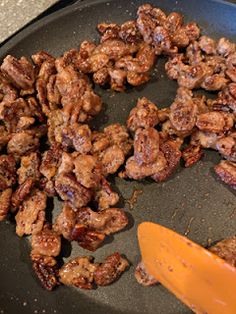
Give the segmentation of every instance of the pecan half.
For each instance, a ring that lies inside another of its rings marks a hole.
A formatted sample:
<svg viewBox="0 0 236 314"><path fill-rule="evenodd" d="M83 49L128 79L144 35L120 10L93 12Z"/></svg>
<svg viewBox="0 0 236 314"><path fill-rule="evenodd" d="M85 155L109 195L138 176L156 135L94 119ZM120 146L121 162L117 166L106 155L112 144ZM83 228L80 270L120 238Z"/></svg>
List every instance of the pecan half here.
<svg viewBox="0 0 236 314"><path fill-rule="evenodd" d="M105 234L91 230L86 226L82 224L76 224L72 231L71 235L71 239L74 240L76 240L80 246L86 249L91 251L95 251L100 245L103 241L105 237Z"/></svg>
<svg viewBox="0 0 236 314"><path fill-rule="evenodd" d="M184 159L185 163L185 167L190 167L200 160L202 158L203 154L203 152L200 145L194 146L195 145L190 145L184 149L182 153L182 158Z"/></svg>
<svg viewBox="0 0 236 314"><path fill-rule="evenodd" d="M108 285L117 280L120 276L126 269L129 265L129 262L124 258L117 252L116 252L106 258L104 262L99 265L96 269L94 273L94 279L97 285L102 286Z"/></svg>
<svg viewBox="0 0 236 314"><path fill-rule="evenodd" d="M36 275L45 289L50 291L54 289L58 284L59 286L58 275L58 270L57 261L52 257L45 256L34 254L32 254L31 257L32 263L33 261L32 267Z"/></svg>

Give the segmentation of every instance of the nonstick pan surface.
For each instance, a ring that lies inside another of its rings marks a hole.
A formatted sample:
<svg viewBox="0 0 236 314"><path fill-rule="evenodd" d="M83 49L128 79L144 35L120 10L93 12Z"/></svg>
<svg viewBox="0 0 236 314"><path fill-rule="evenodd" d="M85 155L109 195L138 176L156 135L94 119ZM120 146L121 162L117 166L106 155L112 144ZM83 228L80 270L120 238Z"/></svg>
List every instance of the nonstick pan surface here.
<svg viewBox="0 0 236 314"><path fill-rule="evenodd" d="M140 258L136 234L138 224L143 221L157 222L187 236L191 239L204 246L236 233L236 202L235 193L217 180L212 168L220 159L218 154L212 151L207 151L203 159L190 169L179 167L174 175L166 182L159 184L146 180L141 182L127 181L113 177L109 178L121 197L120 206L124 206L130 217L130 224L124 232L118 233L93 254L98 261L115 251L125 254L131 262L131 267L119 280L110 286L90 291L79 290L61 286L53 292L46 292L35 278L31 269L28 239L20 239L16 236L14 222L4 222L0 224L0 313L30 313L89 314L112 313L143 314L147 313L166 314L184 314L192 313L164 288L160 286L145 288L139 285L134 278L134 269ZM24 55L29 56L39 50L45 50L56 56L73 47L78 47L83 39L98 39L96 25L100 22L114 22L119 23L134 18L138 7L144 1L113 0L115 1L88 1L65 8L33 24L14 37L0 49L0 59L9 53L18 57ZM102 128L108 124L116 122L125 123L129 112L139 97L145 96L162 108L170 105L174 98L177 86L175 82L168 80L164 71L164 58L159 58L151 81L139 88L129 88L126 93L116 93L96 87L96 91L101 95L104 103L104 111L90 124L95 128ZM194 20L202 27L202 33L217 38L224 36L234 41L236 33L236 5L210 0L149 1L167 12L176 11L183 13L186 21ZM63 251L66 260L70 256L91 254L73 244L73 248L66 246ZM125 200L130 198L135 189L143 190L133 210ZM55 201L55 212L61 205Z"/></svg>

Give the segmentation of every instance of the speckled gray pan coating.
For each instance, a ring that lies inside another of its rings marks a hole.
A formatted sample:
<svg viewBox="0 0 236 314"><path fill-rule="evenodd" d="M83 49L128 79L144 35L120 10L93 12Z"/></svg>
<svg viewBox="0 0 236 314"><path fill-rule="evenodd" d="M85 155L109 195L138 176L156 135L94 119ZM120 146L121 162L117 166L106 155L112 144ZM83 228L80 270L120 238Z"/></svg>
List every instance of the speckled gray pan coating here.
<svg viewBox="0 0 236 314"><path fill-rule="evenodd" d="M31 270L29 259L29 247L26 239L20 239L15 235L13 223L0 223L0 246L1 250L0 265L0 313L13 313L35 314L39 313L78 314L114 314L122 313L133 314L186 314L191 312L164 288L160 286L145 288L137 284L133 275L135 266L140 258L136 236L137 224L145 220L154 221L173 229L183 234L188 233L189 238L205 246L208 241L216 241L236 233L236 200L235 193L217 180L212 169L219 159L217 153L208 151L202 161L189 170L180 166L174 176L165 183L158 184L150 181L137 182L111 178L112 181L123 197L122 202L132 217L129 227L125 231L115 235L113 239L108 242L93 255L99 260L116 250L126 254L133 266L113 285L92 291L77 290L66 287L61 287L51 293L43 290L40 285L35 279ZM9 53L17 56L30 55L38 50L44 49L57 56L71 47L77 47L82 40L97 38L96 27L97 23L105 21L122 22L135 16L136 9L143 1L114 0L110 2L100 1L91 1L64 9L30 27L18 35L0 50L0 58ZM164 60L159 58L156 69L150 82L140 88L133 88L124 93L113 93L97 88L97 92L101 95L105 104L105 110L95 120L92 125L99 127L115 122L125 123L127 117L130 110L135 104L138 97L146 96L161 107L169 106L173 100L177 86L175 82L168 80L164 72ZM202 28L204 33L217 38L223 35L235 40L236 30L236 7L230 4L225 4L218 1L201 0L195 1L186 0L176 1L167 0L163 1L150 1L168 12L175 10L183 13L187 20L196 20ZM131 196L133 189L142 189L144 193L139 196L137 204L133 210L129 211L128 205L123 200ZM72 256L90 254L76 245L73 245ZM64 257L70 255L71 248L67 247L64 253ZM187 229L191 219L191 227ZM60 206L57 202L56 207Z"/></svg>

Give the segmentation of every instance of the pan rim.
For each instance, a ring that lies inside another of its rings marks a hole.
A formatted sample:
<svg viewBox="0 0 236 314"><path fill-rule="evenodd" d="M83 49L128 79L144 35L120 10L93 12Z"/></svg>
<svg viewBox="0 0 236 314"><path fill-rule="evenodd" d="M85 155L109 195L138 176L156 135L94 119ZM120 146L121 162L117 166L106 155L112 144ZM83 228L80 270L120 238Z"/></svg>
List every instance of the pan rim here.
<svg viewBox="0 0 236 314"><path fill-rule="evenodd" d="M102 3L111 2L116 1L114 0L87 0L83 2L77 2L73 4L63 8L42 18L39 20L32 23L21 30L14 35L8 40L6 42L1 48L0 46L0 61L1 61L3 57L8 53L6 52L15 46L13 45L15 45L38 29L58 19L79 9L86 9L86 8L94 5L98 5ZM214 2L222 4L228 6L236 7L236 3L233 3L226 0L209 0L207 1L215 3Z"/></svg>
<svg viewBox="0 0 236 314"><path fill-rule="evenodd" d="M76 12L80 13L80 9L81 10L87 9L92 6L94 7L100 4L103 4L108 2L113 3L111 2L115 0L86 0L85 3L77 3L73 4L67 8L64 8L43 18L38 21L33 23L32 25L28 25L25 29L21 30L18 34L15 35L7 42L0 48L0 57L4 56L8 50L12 48L23 40L24 40L31 34L40 29L48 24L58 20L63 17L67 16L71 13ZM223 0L211 0L208 2L215 3L220 3L231 7L236 8L236 5ZM154 2L154 0L153 0L149 2Z"/></svg>

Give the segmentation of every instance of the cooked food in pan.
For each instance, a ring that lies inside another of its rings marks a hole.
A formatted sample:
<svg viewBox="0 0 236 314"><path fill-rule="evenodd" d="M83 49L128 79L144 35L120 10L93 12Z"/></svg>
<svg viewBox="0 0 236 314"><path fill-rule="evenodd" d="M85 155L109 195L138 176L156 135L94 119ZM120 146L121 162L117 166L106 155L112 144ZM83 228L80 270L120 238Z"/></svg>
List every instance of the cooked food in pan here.
<svg viewBox="0 0 236 314"><path fill-rule="evenodd" d="M128 225L128 217L123 208L118 208L119 195L113 190L109 181L110 174L129 180L139 180L150 178L158 183L167 180L178 166L182 158L186 168L194 165L203 155L203 148L215 149L222 157L222 161L214 169L219 178L234 189L236 188L236 163L235 145L236 135L234 127L236 104L236 46L226 38L216 40L201 34L199 26L195 22L185 23L182 15L174 11L167 15L163 11L148 4L138 7L137 19L121 24L99 24L100 42L83 41L78 49L72 49L57 58L41 50L31 56L31 60L7 55L0 66L0 150L0 220L4 220L9 215L15 218L17 236L31 235L31 258L34 271L46 289L51 290L60 283L86 289L111 284L128 268L129 261L116 251L99 264L90 256L79 256L60 266L61 237L69 241L75 241L84 249L94 252L101 246L106 237L122 230ZM93 91L94 84L123 93L128 86L147 84L156 61L160 55L166 58L165 69L169 79L178 81L178 87L175 99L169 108L161 109L148 99L148 95L137 100L137 104L127 116L127 126L116 123L107 126L102 130L94 130L92 119L102 111L102 99ZM48 200L55 197L63 203L61 211L54 221L48 221ZM146 274L143 265L139 264L135 274L139 282L145 285L152 285L156 281ZM195 94L194 90L199 88L218 93L214 99Z"/></svg>

